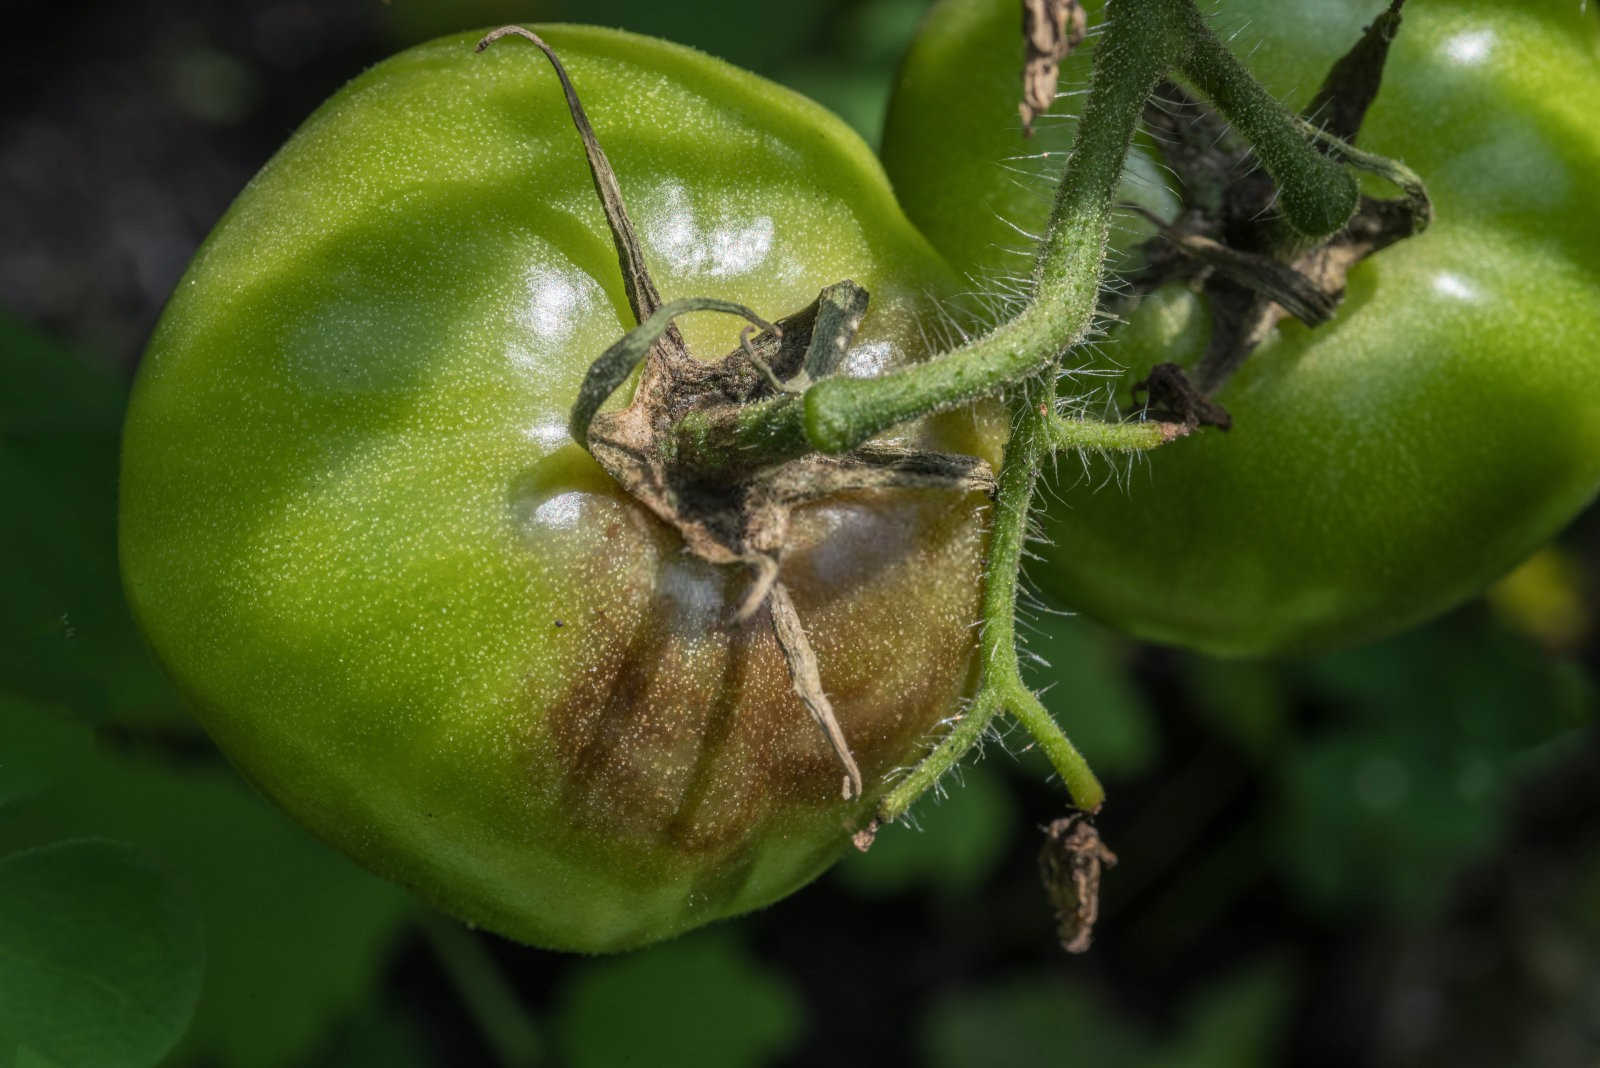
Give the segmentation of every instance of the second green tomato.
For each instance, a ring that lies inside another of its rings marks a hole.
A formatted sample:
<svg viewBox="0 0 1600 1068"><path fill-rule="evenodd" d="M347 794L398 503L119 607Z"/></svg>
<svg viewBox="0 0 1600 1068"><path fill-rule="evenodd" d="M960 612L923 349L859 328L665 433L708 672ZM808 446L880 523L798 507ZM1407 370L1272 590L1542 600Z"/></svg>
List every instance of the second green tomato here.
<svg viewBox="0 0 1600 1068"><path fill-rule="evenodd" d="M1358 265L1334 321L1317 329L1282 324L1216 397L1234 416L1232 432L1205 431L1149 457L1109 483L1107 470L1061 461L1048 488L1038 583L1069 605L1139 637L1229 655L1262 655L1351 645L1420 622L1476 594L1561 528L1594 497L1600 475L1600 214L1593 205L1600 188L1600 17L1567 0L1436 0L1407 7L1380 94L1360 134L1362 148L1402 160L1425 178L1437 211L1433 228ZM1012 0L947 0L933 10L902 70L885 132L883 158L909 215L980 289L1000 293L1028 275L1028 235L1042 231L1074 120L1046 115L1035 138L1023 140L1016 108L1020 49ZM1377 0L1222 0L1210 21L1289 107L1303 108L1331 64L1387 5ZM1203 297L1175 285L1154 294L1087 360L1115 374L1118 404L1129 407L1129 386L1163 360L1190 364L1204 351L1211 326ZM1126 193L1160 214L1178 206L1149 155L1132 161ZM1087 85L1092 42L1064 65L1064 94ZM1129 217L1129 245L1152 232ZM1065 97L1054 112L1075 115L1075 97ZM1099 3L1090 3L1091 26L1104 16Z"/></svg>

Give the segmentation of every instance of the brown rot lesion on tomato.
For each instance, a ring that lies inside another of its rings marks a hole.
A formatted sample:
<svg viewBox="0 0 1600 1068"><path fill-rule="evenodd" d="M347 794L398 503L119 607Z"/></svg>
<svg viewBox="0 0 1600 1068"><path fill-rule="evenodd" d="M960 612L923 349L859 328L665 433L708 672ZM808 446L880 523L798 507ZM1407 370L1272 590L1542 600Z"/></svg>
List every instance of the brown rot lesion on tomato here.
<svg viewBox="0 0 1600 1068"><path fill-rule="evenodd" d="M992 492L995 478L983 459L874 441L834 456L818 452L806 437L800 413L806 386L835 374L865 315L869 294L849 279L824 287L812 304L772 323L745 306L713 298L662 299L651 277L616 177L559 57L538 35L520 26L504 26L483 37L478 51L509 35L524 38L543 51L557 74L613 239L631 311L638 324L591 364L570 417L570 434L628 494L679 534L689 552L710 565L745 567L750 579L725 623L738 627L765 610L787 668L795 696L828 743L841 771L839 795L847 801L863 798L867 785L821 680L817 653L781 572L796 510L820 500L854 492L897 488L942 490L961 495ZM737 348L714 362L697 359L674 324L676 316L696 311L715 311L748 319ZM606 400L637 371L638 378L628 405L602 412ZM787 408L795 417L773 419Z"/></svg>
<svg viewBox="0 0 1600 1068"><path fill-rule="evenodd" d="M1158 230L1140 249L1140 262L1108 311L1124 314L1145 295L1169 283L1186 284L1206 296L1212 319L1211 339L1199 362L1190 372L1172 364L1157 365L1135 388L1135 407L1147 413L1197 426L1230 427L1232 419L1214 397L1281 321L1291 317L1313 328L1330 321L1344 295L1348 273L1357 263L1427 228L1433 212L1422 182L1401 165L1354 148L1366 113L1377 97L1389 49L1399 30L1404 0L1395 0L1334 65L1302 116L1302 128L1329 156L1385 178L1402 189L1399 197L1360 196L1357 209L1344 226L1326 238L1310 242L1286 224L1276 208L1279 189L1256 159L1254 147L1240 139L1214 110L1173 81L1163 80L1145 105L1144 122L1181 187L1182 209L1170 221L1130 205Z"/></svg>

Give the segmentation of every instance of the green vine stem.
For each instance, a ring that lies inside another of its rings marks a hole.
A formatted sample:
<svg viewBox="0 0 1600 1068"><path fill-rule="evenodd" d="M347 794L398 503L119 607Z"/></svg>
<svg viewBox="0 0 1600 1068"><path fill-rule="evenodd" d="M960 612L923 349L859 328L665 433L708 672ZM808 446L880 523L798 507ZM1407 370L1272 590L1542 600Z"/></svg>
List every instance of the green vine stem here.
<svg viewBox="0 0 1600 1068"><path fill-rule="evenodd" d="M1210 29L1191 0L1182 0L1185 48L1176 66L1253 147L1260 161L1279 189L1279 206L1291 227L1306 238L1323 238L1341 229L1352 216L1360 200L1357 182L1336 160L1314 149L1302 131L1299 118L1262 86Z"/></svg>
<svg viewBox="0 0 1600 1068"><path fill-rule="evenodd" d="M983 625L980 643L980 686L970 706L935 748L884 796L875 815L881 823L900 819L916 800L977 744L1003 709L1019 719L1047 755L1064 782L1075 807L1093 812L1104 802L1104 791L1091 769L1022 680L1016 654L1015 617L1021 559L1027 535L1028 514L1041 464L1050 447L1054 394L1053 381L1043 389L1046 399L1030 396L1018 403L1013 430L998 479L981 608Z"/></svg>
<svg viewBox="0 0 1600 1068"><path fill-rule="evenodd" d="M1089 99L1039 255L1033 300L1018 317L978 341L929 364L869 382L821 382L806 395L807 433L821 450L848 447L855 435L879 424L925 411L938 391L961 398L983 393L991 380L1010 383L1054 362L1088 325L1101 280L1111 197L1144 102L1170 66L1177 66L1253 144L1281 191L1281 206L1292 228L1309 237L1334 232L1348 221L1358 202L1357 185L1340 162L1355 161L1355 150L1310 128L1263 89L1204 23L1191 0L1116 0L1095 65ZM1026 396L1015 404L1014 430L999 477L983 597L979 688L970 706L934 749L883 797L875 817L880 823L896 820L981 740L1000 711L1009 712L1033 738L1056 768L1076 808L1093 813L1103 804L1104 791L1084 759L1022 679L1016 652L1015 617L1019 570L1036 480L1045 455L1062 449L1141 450L1157 447L1189 431L1174 423L1107 424L1065 419L1056 414L1053 378L1039 398ZM1357 164L1375 168L1388 161L1362 160Z"/></svg>
<svg viewBox="0 0 1600 1068"><path fill-rule="evenodd" d="M1043 460L1053 451L1070 448L1103 451L1145 451L1189 433L1188 426L1158 422L1115 424L1065 419L1055 412L1054 379L1024 394L1015 405L1013 431L998 479L981 607L980 684L971 705L939 743L881 799L875 819L889 823L904 816L914 802L980 741L1000 711L1009 712L1027 731L1061 777L1074 806L1086 812L1097 812L1104 800L1104 790L1085 760L1023 680L1016 652L1015 620L1021 561L1028 532L1028 517Z"/></svg>
<svg viewBox="0 0 1600 1068"><path fill-rule="evenodd" d="M1095 54L1090 91L1037 257L1029 300L1017 315L974 340L917 365L869 379L828 376L715 419L694 412L675 425L670 450L680 473L714 475L731 465L750 470L807 455L848 453L897 424L1009 390L1014 426L999 476L983 590L978 692L952 729L880 802L877 820L895 820L983 737L997 714L1006 710L1023 725L1051 760L1078 809L1098 810L1105 794L1087 764L1022 680L1016 652L1015 617L1019 572L1035 485L1044 459L1055 450L1141 451L1163 445L1190 429L1174 422L1110 423L1062 418L1055 408L1056 375L1062 356L1086 336L1098 307L1118 183L1148 98L1174 68L1204 94L1254 148L1278 190L1280 209L1297 242L1324 236L1345 227L1360 200L1356 182L1344 164L1379 170L1414 196L1415 176L1309 126L1268 94L1203 21L1194 0L1109 0L1105 31ZM634 305L646 321L594 363L572 417L573 434L581 443L600 403L623 381L676 313L708 309L742 315L759 326L768 326L749 310L719 301L645 302ZM614 237L627 245L626 218L615 195ZM599 148L585 137L592 165ZM603 199L615 190L596 181Z"/></svg>
<svg viewBox="0 0 1600 1068"><path fill-rule="evenodd" d="M1279 188L1281 206L1292 228L1307 238L1331 233L1348 221L1359 199L1356 182L1334 157L1319 150L1299 119L1261 86L1206 25L1192 0L1112 0L1077 138L1058 190L1035 268L1032 298L1019 314L979 338L920 364L870 379L827 378L813 384L798 402L744 412L735 428L741 442L806 442L814 451L843 453L896 425L995 393L1044 371L1085 336L1097 307L1117 185L1146 101L1160 79L1175 67L1196 84L1253 144Z"/></svg>
<svg viewBox="0 0 1600 1068"><path fill-rule="evenodd" d="M1115 0L1113 15L1096 54L1092 85L1072 154L1059 187L1036 266L1032 301L1014 318L976 340L920 365L872 379L827 379L813 385L804 396L805 435L820 452L842 452L898 423L985 396L1043 371L1087 333L1097 304L1117 185L1146 100L1178 51L1172 9L1190 0Z"/></svg>

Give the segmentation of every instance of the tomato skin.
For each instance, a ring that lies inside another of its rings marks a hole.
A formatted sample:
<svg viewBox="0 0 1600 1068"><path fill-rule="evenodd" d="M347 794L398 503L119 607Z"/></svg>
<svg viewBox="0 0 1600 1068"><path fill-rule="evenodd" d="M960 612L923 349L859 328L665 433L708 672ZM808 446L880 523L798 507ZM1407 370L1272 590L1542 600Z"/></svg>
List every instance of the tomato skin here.
<svg viewBox="0 0 1600 1068"><path fill-rule="evenodd" d="M1360 642L1426 619L1475 594L1562 527L1600 487L1600 232L1600 60L1600 19L1565 0L1436 0L1408 5L1379 96L1359 137L1363 148L1403 160L1426 179L1438 216L1431 230L1357 266L1336 320L1317 330L1284 323L1217 396L1235 419L1231 433L1203 432L1136 463L1117 487L1062 461L1050 488L1037 581L1069 605L1140 637L1234 656L1306 651ZM987 0L947 0L932 12L904 69L885 135L884 160L907 211L954 264L977 275L1026 273L1016 232L1042 230L1049 189L1015 172L1048 165L1016 158L1069 144L1071 121L1045 122L1036 142L1021 141L1015 111L1015 5ZM1351 0L1223 0L1212 20L1267 86L1295 107L1305 103L1334 59L1385 5ZM1203 352L1211 324L1201 298L1174 287L1154 295L1090 358L1121 372L1119 401L1155 362L1191 363ZM1149 180L1158 172L1145 164L1127 190L1170 218L1177 202ZM1062 89L1085 83L1087 54L1069 60ZM933 160L948 161L936 182Z"/></svg>
<svg viewBox="0 0 1600 1068"><path fill-rule="evenodd" d="M800 512L783 573L820 660L823 682L870 786L865 801L843 804L839 765L794 693L764 611L739 627L725 622L749 576L698 562L566 436L567 414L587 364L631 325L614 250L556 80L542 56L514 40L475 56L471 34L415 47L358 77L320 109L247 187L196 257L165 312L139 374L125 432L120 535L125 582L140 623L207 728L242 771L319 835L461 917L536 946L591 951L625 949L779 899L835 860L889 769L906 762L967 686L982 546L981 498L890 491L826 501ZM904 218L868 149L811 102L694 51L619 32L557 26L547 36L564 57L617 173L662 295L737 299L774 318L804 308L823 285L854 277L874 300L848 365L867 370L920 355L922 294L949 290L949 271ZM691 315L681 326L700 357L718 358L738 345L738 321ZM945 423L941 447L971 452L986 445L961 418Z"/></svg>

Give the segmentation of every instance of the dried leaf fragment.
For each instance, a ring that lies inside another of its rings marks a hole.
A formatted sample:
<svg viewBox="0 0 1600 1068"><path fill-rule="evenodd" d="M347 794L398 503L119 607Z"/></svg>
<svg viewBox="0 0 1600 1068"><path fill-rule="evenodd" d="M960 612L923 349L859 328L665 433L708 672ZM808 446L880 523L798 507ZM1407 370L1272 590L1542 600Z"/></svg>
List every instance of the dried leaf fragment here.
<svg viewBox="0 0 1600 1068"><path fill-rule="evenodd" d="M1050 108L1055 96L1060 63L1086 36L1087 26L1086 13L1078 0L1023 0L1023 34L1025 45L1025 60L1022 78L1022 99L1019 106L1025 135L1031 136L1033 119Z"/></svg>
<svg viewBox="0 0 1600 1068"><path fill-rule="evenodd" d="M1046 829L1046 839L1039 856L1041 880L1056 910L1061 946L1069 953L1082 953L1089 949L1099 909L1099 885L1103 869L1115 866L1117 858L1102 842L1097 831L1084 812L1053 821Z"/></svg>

